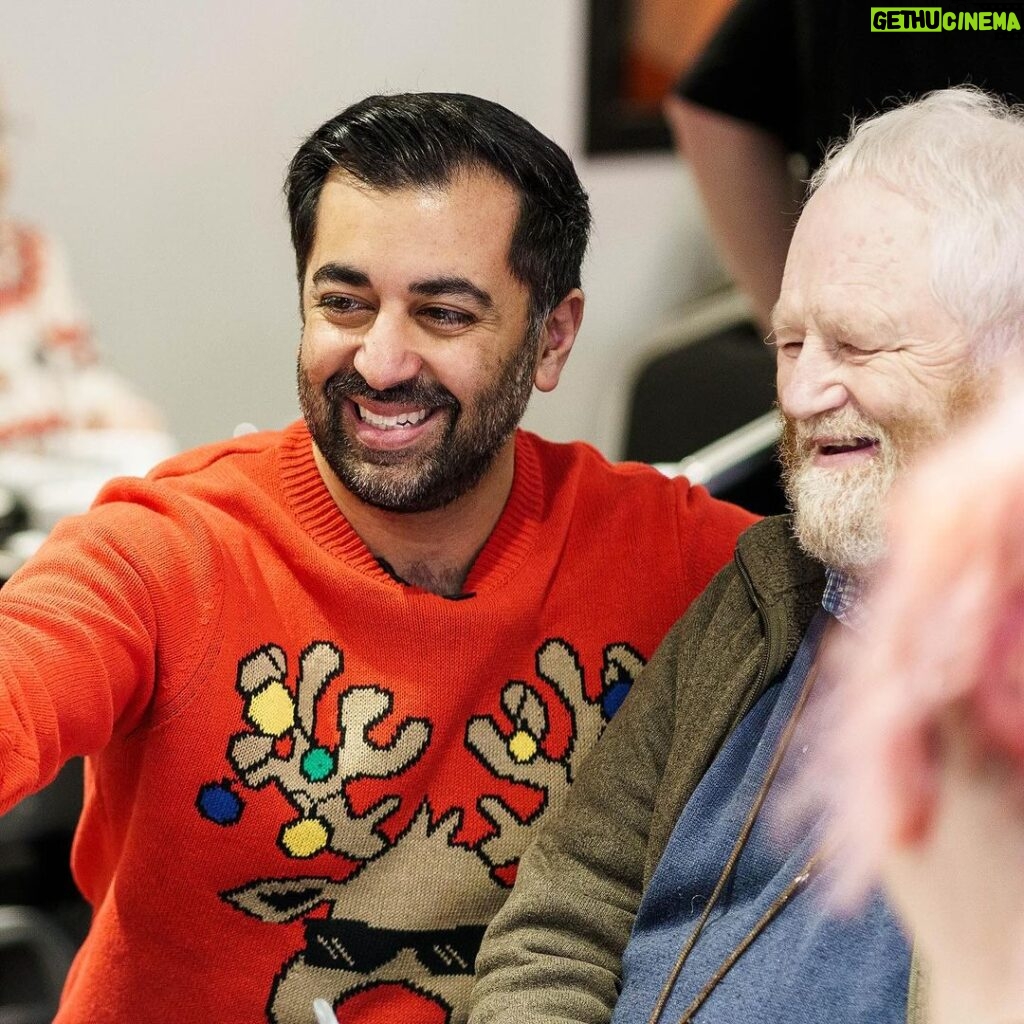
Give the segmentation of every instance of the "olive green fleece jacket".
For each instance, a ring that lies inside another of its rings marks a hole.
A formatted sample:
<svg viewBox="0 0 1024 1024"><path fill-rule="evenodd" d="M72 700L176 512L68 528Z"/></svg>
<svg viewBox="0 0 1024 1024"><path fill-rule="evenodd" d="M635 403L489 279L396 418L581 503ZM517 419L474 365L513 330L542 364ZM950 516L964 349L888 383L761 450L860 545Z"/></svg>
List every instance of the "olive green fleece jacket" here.
<svg viewBox="0 0 1024 1024"><path fill-rule="evenodd" d="M686 802L728 736L763 691L790 663L820 602L824 584L823 567L803 554L794 542L788 517L772 517L752 526L740 538L733 563L724 568L665 639L580 771L561 813L545 825L522 858L514 891L487 931L478 959L469 1024L607 1024L621 986L621 959L642 896ZM920 1024L915 970L908 1002L908 1024Z"/></svg>

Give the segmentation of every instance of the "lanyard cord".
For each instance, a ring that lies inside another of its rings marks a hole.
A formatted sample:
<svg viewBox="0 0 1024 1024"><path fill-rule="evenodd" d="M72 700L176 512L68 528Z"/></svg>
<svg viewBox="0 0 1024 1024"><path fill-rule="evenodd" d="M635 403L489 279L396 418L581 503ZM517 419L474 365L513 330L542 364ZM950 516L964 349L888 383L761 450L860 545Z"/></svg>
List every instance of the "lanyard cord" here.
<svg viewBox="0 0 1024 1024"><path fill-rule="evenodd" d="M707 921L736 866L783 759L817 677L820 655L819 651L781 738L765 776L711 895L695 927L683 947L661 991L647 1023L658 1024L684 965L697 942ZM819 851L812 855L801 870L766 910L764 914L721 964L682 1015L679 1024L688 1024L716 986L766 927L783 908L808 882L820 857Z"/></svg>

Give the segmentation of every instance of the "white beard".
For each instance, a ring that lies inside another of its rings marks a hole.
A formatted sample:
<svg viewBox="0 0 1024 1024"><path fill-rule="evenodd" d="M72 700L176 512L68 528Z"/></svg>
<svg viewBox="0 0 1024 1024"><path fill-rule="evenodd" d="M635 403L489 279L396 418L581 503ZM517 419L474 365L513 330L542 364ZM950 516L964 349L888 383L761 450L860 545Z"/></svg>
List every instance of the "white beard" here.
<svg viewBox="0 0 1024 1024"><path fill-rule="evenodd" d="M893 485L918 456L989 402L999 382L999 375L968 361L943 395L930 409L905 413L885 425L866 417L851 403L803 422L786 417L782 448L783 474L788 501L793 510L795 537L806 552L828 566L866 581L887 551L887 501ZM853 462L846 468L824 468L814 465L813 437L870 438L878 442L873 457Z"/></svg>
<svg viewBox="0 0 1024 1024"><path fill-rule="evenodd" d="M809 422L788 421L784 460L787 498L794 511L795 536L803 549L826 565L862 579L880 562L886 551L886 502L892 486L919 449L940 434L945 418L941 413L936 419L913 419L901 422L893 432L848 405L838 411L824 414ZM841 438L871 437L878 443L873 457L851 463L847 468L824 468L814 465L813 437L830 436Z"/></svg>
<svg viewBox="0 0 1024 1024"><path fill-rule="evenodd" d="M873 459L846 470L821 469L804 459L788 480L787 491L794 513L795 534L802 549L827 565L863 579L882 558L886 550L885 501L900 469L899 461L890 443L885 441Z"/></svg>

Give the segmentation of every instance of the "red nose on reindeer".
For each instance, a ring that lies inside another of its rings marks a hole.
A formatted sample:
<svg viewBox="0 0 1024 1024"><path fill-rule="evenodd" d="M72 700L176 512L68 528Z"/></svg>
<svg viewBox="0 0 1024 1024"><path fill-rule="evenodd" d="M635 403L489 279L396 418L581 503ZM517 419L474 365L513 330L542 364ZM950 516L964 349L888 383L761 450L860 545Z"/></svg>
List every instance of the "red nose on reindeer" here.
<svg viewBox="0 0 1024 1024"><path fill-rule="evenodd" d="M356 993L337 1002L334 1007L337 1018L347 1024L374 1024L380 1020L381 1007L386 1006L390 1021L414 1021L418 1024L448 1024L451 1012L432 998L402 983L382 983Z"/></svg>

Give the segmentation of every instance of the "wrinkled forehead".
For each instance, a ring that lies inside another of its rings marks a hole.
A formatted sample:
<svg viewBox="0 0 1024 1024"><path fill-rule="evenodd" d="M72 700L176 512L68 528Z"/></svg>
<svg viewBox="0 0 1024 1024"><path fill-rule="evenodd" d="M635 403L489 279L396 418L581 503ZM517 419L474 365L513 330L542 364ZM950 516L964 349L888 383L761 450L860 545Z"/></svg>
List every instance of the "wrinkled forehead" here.
<svg viewBox="0 0 1024 1024"><path fill-rule="evenodd" d="M884 183L870 178L849 180L820 188L806 204L798 220L791 247L798 252L808 248L815 250L817 255L830 254L837 259L875 258L894 252L916 251L922 242L929 239L937 212Z"/></svg>
<svg viewBox="0 0 1024 1024"><path fill-rule="evenodd" d="M787 259L776 315L782 321L809 315L812 311L839 319L870 315L888 307L899 308L907 301L922 302L931 296L932 260L932 215L903 195L874 181L850 181L823 187L810 198L797 222Z"/></svg>

